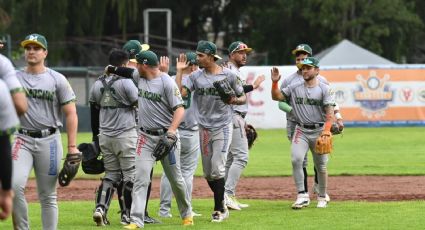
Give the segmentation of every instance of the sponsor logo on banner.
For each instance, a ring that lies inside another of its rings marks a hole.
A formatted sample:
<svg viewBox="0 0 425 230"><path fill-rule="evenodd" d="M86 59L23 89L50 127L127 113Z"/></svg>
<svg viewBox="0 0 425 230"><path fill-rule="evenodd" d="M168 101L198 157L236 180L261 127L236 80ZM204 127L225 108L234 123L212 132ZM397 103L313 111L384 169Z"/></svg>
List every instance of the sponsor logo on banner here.
<svg viewBox="0 0 425 230"><path fill-rule="evenodd" d="M365 116L370 119L376 119L385 116L385 111L387 110L389 102L393 101L394 90L390 89L388 82L390 75L385 73L381 79L377 75L376 71L370 71L369 76L365 77L360 74L356 76L359 84L354 92L354 101L359 102L361 107L363 116Z"/></svg>
<svg viewBox="0 0 425 230"><path fill-rule="evenodd" d="M418 99L423 102L425 102L425 87L421 88L418 90L417 96L418 94Z"/></svg>
<svg viewBox="0 0 425 230"><path fill-rule="evenodd" d="M336 102L341 105L342 104L347 100L347 95L345 91L342 89L338 88L334 90L334 92L335 102Z"/></svg>
<svg viewBox="0 0 425 230"><path fill-rule="evenodd" d="M254 97L254 94L262 93L261 92L265 89L260 85L257 89L253 91L246 94L248 103L249 106L252 107L258 108L258 109L263 107L264 103L264 100L260 97ZM246 78L246 84L253 84L253 83L255 80L255 73L253 72L249 72ZM257 111L253 111L249 110L249 114L255 116L264 116L264 112L262 108L261 110Z"/></svg>
<svg viewBox="0 0 425 230"><path fill-rule="evenodd" d="M401 101L405 102L409 102L413 101L414 95L412 88L408 87L404 87L406 88L401 88L399 92Z"/></svg>

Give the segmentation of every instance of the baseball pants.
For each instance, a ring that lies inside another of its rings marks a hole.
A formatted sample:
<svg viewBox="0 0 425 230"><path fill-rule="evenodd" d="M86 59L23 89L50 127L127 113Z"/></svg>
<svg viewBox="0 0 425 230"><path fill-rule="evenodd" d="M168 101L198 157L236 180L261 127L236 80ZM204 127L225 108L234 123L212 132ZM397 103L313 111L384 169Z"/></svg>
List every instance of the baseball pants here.
<svg viewBox="0 0 425 230"><path fill-rule="evenodd" d="M22 230L26 230L30 228L28 217L28 205L25 198L25 188L30 172L34 168L38 196L41 206L41 211L42 225L44 230L56 230L58 222L58 213L56 185L61 161L63 154L61 136L58 130L57 132L49 136L42 138L35 138L20 134L16 134L12 151L13 167L12 184L15 195L13 202L13 217L15 225L15 229Z"/></svg>
<svg viewBox="0 0 425 230"><path fill-rule="evenodd" d="M144 225L144 220L147 191L150 181L150 173L155 163L155 159L153 155L153 151L161 136L156 136L141 132L139 135L136 147L136 155L135 164L136 170L132 196L133 197L130 216L131 222L142 228ZM180 166L180 140L178 140L176 148L171 151L161 162L164 172L169 180L173 192L176 199L181 218L183 218L191 216L192 210L187 191L185 182L182 176Z"/></svg>
<svg viewBox="0 0 425 230"><path fill-rule="evenodd" d="M232 141L233 125L234 124L230 123L225 126L217 129L207 129L200 126L200 136L202 159L203 170L204 176L209 181L221 179L225 177L225 165L231 141Z"/></svg>
<svg viewBox="0 0 425 230"><path fill-rule="evenodd" d="M291 154L293 170L293 175L296 187L298 192L305 191L304 180L303 166L303 162L308 151L310 149L312 153L313 157L314 165L317 170L318 175L319 191L319 195L324 197L326 195L327 183L327 169L328 155L326 154L321 155L315 153L315 144L317 139L322 132L323 131L323 127L312 130L303 128L296 126L294 135L292 140L291 149Z"/></svg>
<svg viewBox="0 0 425 230"><path fill-rule="evenodd" d="M180 165L182 175L185 181L188 194L188 198L191 203L192 199L193 181L194 174L198 163L198 159L200 155L199 140L199 130L191 130L179 129L179 132L181 144ZM164 172L161 177L160 194L160 209L159 211L161 216L166 216L171 213L171 204L172 192L171 187L169 181Z"/></svg>
<svg viewBox="0 0 425 230"><path fill-rule="evenodd" d="M226 171L225 176L225 193L234 196L235 194L236 187L242 173L248 162L249 155L248 154L248 141L246 136L245 127L246 123L244 119L238 114L233 114L233 131L231 143L229 152L227 156L227 160L225 166Z"/></svg>

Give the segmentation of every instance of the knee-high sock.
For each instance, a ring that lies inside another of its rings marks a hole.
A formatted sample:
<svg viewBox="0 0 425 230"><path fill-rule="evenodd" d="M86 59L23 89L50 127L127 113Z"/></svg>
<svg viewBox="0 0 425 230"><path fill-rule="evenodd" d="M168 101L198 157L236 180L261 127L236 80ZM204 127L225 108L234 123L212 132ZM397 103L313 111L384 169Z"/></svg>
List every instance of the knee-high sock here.
<svg viewBox="0 0 425 230"><path fill-rule="evenodd" d="M145 216L148 216L148 203L150 196L152 185L153 170L152 168L150 175L150 181L152 182L150 182L148 187L146 200L145 211Z"/></svg>
<svg viewBox="0 0 425 230"><path fill-rule="evenodd" d="M307 170L304 166L303 170L304 176L304 189L305 193L308 193L308 175Z"/></svg>
<svg viewBox="0 0 425 230"><path fill-rule="evenodd" d="M224 178L222 178L220 179L211 181L207 181L210 187L214 194L214 211L219 211L224 212L223 202L224 198L224 188L225 182Z"/></svg>

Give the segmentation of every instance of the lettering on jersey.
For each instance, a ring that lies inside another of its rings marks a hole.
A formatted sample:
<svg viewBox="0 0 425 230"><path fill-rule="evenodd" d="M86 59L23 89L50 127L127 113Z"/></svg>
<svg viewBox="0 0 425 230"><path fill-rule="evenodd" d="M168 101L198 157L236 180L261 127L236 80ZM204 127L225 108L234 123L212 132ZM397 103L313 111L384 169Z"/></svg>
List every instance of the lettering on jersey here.
<svg viewBox="0 0 425 230"><path fill-rule="evenodd" d="M318 99L308 98L296 97L295 99L295 103L298 104L310 105L315 106L323 106L323 101Z"/></svg>
<svg viewBox="0 0 425 230"><path fill-rule="evenodd" d="M147 98L146 99L154 101L159 102L161 101L162 95L160 95L160 94L147 91L143 90L144 89L139 89L138 96L143 98Z"/></svg>
<svg viewBox="0 0 425 230"><path fill-rule="evenodd" d="M200 88L196 90L197 94L199 95L208 96L206 95L215 96L219 96L218 91L214 88Z"/></svg>
<svg viewBox="0 0 425 230"><path fill-rule="evenodd" d="M394 90L390 88L389 84L387 83L390 78L390 74L386 74L381 78L378 77L376 71L371 70L367 79L361 75L357 75L357 80L361 83L357 86L357 90L354 90L354 101L359 102L362 109L362 115L370 119L374 118L376 119L385 116L385 113L388 107L389 102L393 101Z"/></svg>
<svg viewBox="0 0 425 230"><path fill-rule="evenodd" d="M25 90L27 97L32 98L45 100L49 101L53 101L53 100L55 96L55 91L51 91L40 89L30 89L26 88Z"/></svg>

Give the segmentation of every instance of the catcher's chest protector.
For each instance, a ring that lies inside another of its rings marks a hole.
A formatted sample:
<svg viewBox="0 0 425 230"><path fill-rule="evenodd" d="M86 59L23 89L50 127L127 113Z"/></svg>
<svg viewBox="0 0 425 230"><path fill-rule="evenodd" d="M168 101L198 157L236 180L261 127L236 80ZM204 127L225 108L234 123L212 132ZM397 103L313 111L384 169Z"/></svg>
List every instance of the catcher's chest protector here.
<svg viewBox="0 0 425 230"><path fill-rule="evenodd" d="M103 76L101 80L103 87L101 90L102 92L102 96L100 102L100 106L103 108L122 108L129 107L119 102L115 95L115 89L111 86L121 77L115 76L113 76L111 80L108 82L106 82L106 76Z"/></svg>

